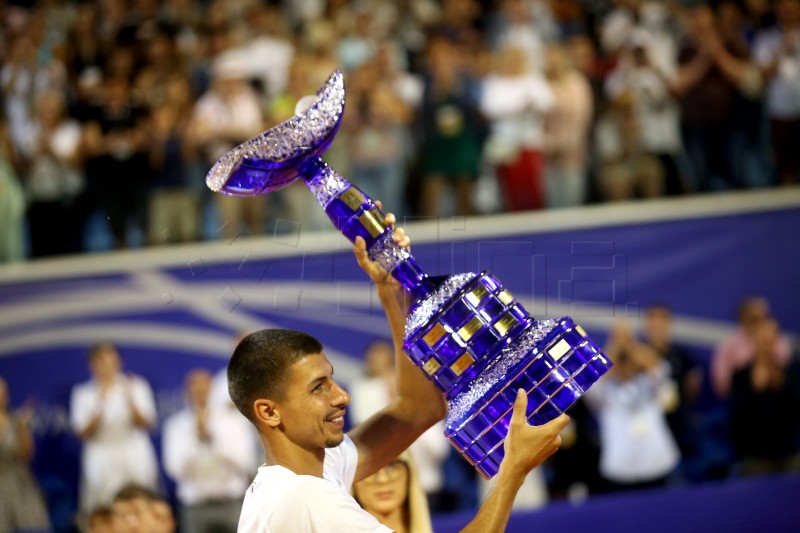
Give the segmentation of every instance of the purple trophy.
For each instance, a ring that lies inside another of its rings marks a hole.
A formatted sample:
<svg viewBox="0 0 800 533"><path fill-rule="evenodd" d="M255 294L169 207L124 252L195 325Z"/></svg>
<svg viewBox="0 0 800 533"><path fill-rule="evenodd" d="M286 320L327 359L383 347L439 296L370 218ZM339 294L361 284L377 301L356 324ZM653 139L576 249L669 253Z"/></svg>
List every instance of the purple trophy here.
<svg viewBox="0 0 800 533"><path fill-rule="evenodd" d="M611 363L581 327L570 318L535 320L489 272L459 274L437 278L427 276L407 250L399 248L391 239L392 230L383 224L384 215L369 197L326 164L320 156L328 149L339 127L344 112L345 90L342 73L336 70L318 92L314 104L292 118L229 151L210 169L206 184L216 192L238 196L252 196L275 191L302 177L335 226L352 242L358 235L364 238L370 258L383 266L414 298L405 327L404 349L412 361L444 392L449 403L445 436L487 480L496 474L504 454L503 446L517 389L523 388L528 394L528 420L537 426L559 416L611 367Z"/></svg>

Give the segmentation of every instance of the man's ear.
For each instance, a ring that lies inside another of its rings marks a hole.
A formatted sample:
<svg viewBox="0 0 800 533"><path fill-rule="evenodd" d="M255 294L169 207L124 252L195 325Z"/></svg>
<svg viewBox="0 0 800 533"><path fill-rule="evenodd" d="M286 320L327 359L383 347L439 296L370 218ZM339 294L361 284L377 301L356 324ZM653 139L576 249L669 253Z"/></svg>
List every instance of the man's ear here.
<svg viewBox="0 0 800 533"><path fill-rule="evenodd" d="M276 402L268 399L256 399L253 404L253 411L257 420L269 427L277 427L281 422L281 416Z"/></svg>

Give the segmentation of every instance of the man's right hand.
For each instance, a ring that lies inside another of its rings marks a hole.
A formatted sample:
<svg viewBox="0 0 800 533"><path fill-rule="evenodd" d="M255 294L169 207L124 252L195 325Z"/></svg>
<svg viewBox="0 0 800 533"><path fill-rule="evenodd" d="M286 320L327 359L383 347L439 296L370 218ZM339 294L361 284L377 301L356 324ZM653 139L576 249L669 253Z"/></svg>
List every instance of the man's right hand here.
<svg viewBox="0 0 800 533"><path fill-rule="evenodd" d="M545 424L538 426L533 426L528 423L526 416L528 398L524 391L519 389L514 405L508 433L504 443L505 455L501 465L512 472L524 476L533 469L538 466L548 457L557 451L561 444L560 432L568 425L570 418L564 414Z"/></svg>

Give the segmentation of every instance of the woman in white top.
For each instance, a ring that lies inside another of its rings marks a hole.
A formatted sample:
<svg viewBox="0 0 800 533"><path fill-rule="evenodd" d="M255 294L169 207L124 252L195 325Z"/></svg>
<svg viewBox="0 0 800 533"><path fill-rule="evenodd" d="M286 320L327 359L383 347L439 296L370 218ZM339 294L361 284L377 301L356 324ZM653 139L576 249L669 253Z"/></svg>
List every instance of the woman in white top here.
<svg viewBox="0 0 800 533"><path fill-rule="evenodd" d="M151 387L142 377L122 374L120 357L115 345L106 343L93 348L89 355L89 363L92 379L73 388L70 406L71 426L84 443L81 464L81 487L80 502L82 511L89 511L99 506L110 504L116 492L129 483L134 483L154 490L157 486L158 469L155 451L148 432L156 420L155 402Z"/></svg>

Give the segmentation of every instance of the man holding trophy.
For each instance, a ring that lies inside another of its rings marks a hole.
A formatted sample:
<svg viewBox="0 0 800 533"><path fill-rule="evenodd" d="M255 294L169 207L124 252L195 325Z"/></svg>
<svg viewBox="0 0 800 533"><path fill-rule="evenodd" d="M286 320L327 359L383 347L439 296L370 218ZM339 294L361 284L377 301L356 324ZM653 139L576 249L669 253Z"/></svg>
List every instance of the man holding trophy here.
<svg viewBox="0 0 800 533"><path fill-rule="evenodd" d="M359 264L373 281L390 324L397 357L397 398L388 406L347 434L342 431L349 395L333 380L333 369L318 342L304 333L287 330L262 330L244 338L235 351L228 367L229 390L236 406L257 428L265 450L265 461L245 497L238 530L243 532L390 531L360 507L349 493L351 485L381 469L404 450L426 430L444 416L445 408L441 392L402 353L407 295L398 282L368 257L363 239L358 238L354 249ZM527 473L555 451L560 444L559 432L570 420L565 414L542 426L530 426L525 419L527 397L520 393L515 403L508 436L505 441L506 455L498 474L498 483L465 531L488 532L504 530L515 496ZM406 248L409 240L400 228L394 231L394 241ZM388 226L394 222L390 213L385 220Z"/></svg>
<svg viewBox="0 0 800 533"><path fill-rule="evenodd" d="M248 491L239 524L239 531L387 531L362 511L348 493L351 484L383 468L445 413L443 398L448 402L445 436L485 478L498 477L498 483L466 531L499 531L504 528L516 493L526 474L560 446L559 432L569 421L563 413L612 366L599 348L571 318L537 320L488 272L430 277L409 252L409 240L402 229L394 229L394 215L384 215L379 205L329 166L319 157L331 144L343 117L345 89L341 72L336 71L321 89L312 105L290 119L229 151L211 168L206 182L213 191L234 196L253 196L277 190L302 178L335 226L352 242L358 263L375 283L392 331L397 358L398 398L346 436L342 432L348 395L333 379L333 370L318 341L304 333L287 330L265 330L246 337L236 349L228 367L229 392L236 406L259 429L267 460Z"/></svg>

